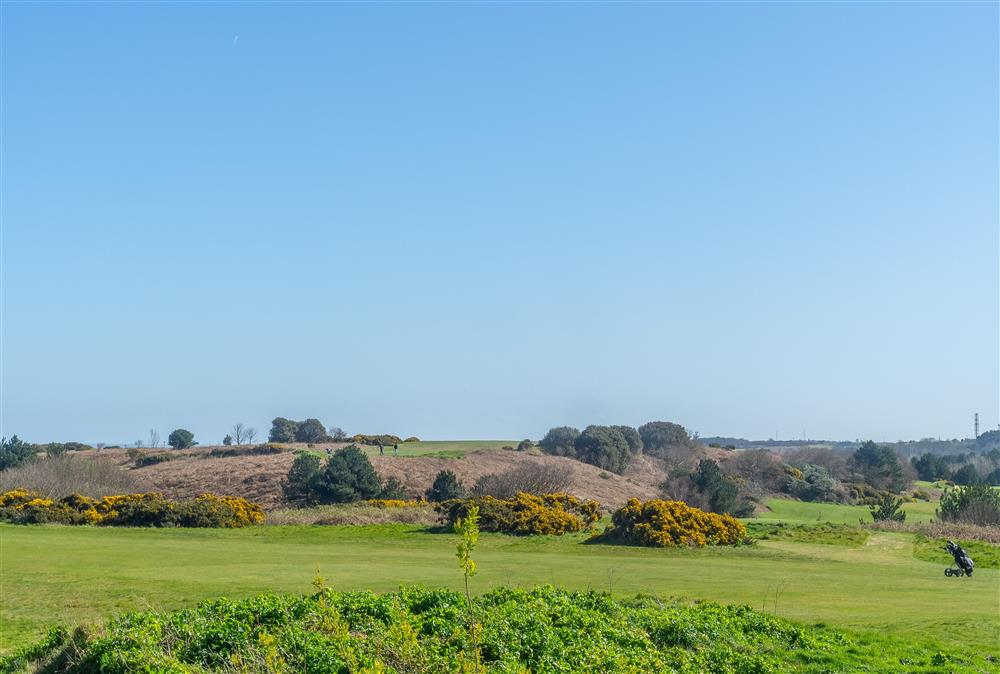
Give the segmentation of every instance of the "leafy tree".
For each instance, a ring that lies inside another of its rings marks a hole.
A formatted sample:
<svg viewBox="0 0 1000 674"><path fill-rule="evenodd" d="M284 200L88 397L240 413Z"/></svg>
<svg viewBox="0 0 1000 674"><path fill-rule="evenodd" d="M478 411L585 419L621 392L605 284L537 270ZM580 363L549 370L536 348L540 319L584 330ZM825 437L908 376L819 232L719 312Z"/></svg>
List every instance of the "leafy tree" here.
<svg viewBox="0 0 1000 674"><path fill-rule="evenodd" d="M385 481L377 498L386 499L405 499L406 495L402 484L396 477L388 477Z"/></svg>
<svg viewBox="0 0 1000 674"><path fill-rule="evenodd" d="M544 452L553 455L574 457L576 454L575 443L580 434L579 430L575 428L566 426L551 428L539 443L539 445Z"/></svg>
<svg viewBox="0 0 1000 674"><path fill-rule="evenodd" d="M222 445L227 446L231 446L233 443L233 439L232 435L228 434L224 437Z"/></svg>
<svg viewBox="0 0 1000 674"><path fill-rule="evenodd" d="M0 470L15 467L36 460L37 456L37 451L34 445L25 442L19 439L15 434L9 439L5 438L0 438Z"/></svg>
<svg viewBox="0 0 1000 674"><path fill-rule="evenodd" d="M272 422L272 426L269 435L269 442L287 443L295 442L298 425L297 422L281 417L277 417Z"/></svg>
<svg viewBox="0 0 1000 674"><path fill-rule="evenodd" d="M890 521L905 522L906 513L902 510L903 500L894 498L891 493L885 493L875 505L868 506L874 521Z"/></svg>
<svg viewBox="0 0 1000 674"><path fill-rule="evenodd" d="M312 483L318 503L343 503L378 497L383 489L383 485L365 453L355 445L350 445L335 452L327 461L325 467L313 478Z"/></svg>
<svg viewBox="0 0 1000 674"><path fill-rule="evenodd" d="M455 498L462 498L465 494L465 489L454 472L450 470L442 470L436 476L432 486L427 490L426 495L428 500L434 502L440 502Z"/></svg>
<svg viewBox="0 0 1000 674"><path fill-rule="evenodd" d="M610 427L620 432L628 444L630 453L634 456L643 452L643 442L637 430L631 426L623 425L615 425Z"/></svg>
<svg viewBox="0 0 1000 674"><path fill-rule="evenodd" d="M916 471L920 480L933 481L941 479L950 479L951 473L947 463L941 460L941 458L931 453L927 452L920 456L911 458L911 463Z"/></svg>
<svg viewBox="0 0 1000 674"><path fill-rule="evenodd" d="M947 489L942 496L939 507L936 514L939 519L945 521L963 522L985 526L992 526L1000 524L1000 493L985 483Z"/></svg>
<svg viewBox="0 0 1000 674"><path fill-rule="evenodd" d="M623 435L617 430L609 426L590 425L577 438L575 443L576 457L580 460L610 471L621 474L626 468L631 457L628 443Z"/></svg>
<svg viewBox="0 0 1000 674"><path fill-rule="evenodd" d="M327 441L329 436L327 435L325 427L318 419L310 418L298 424L294 435L297 442L310 443L314 443Z"/></svg>
<svg viewBox="0 0 1000 674"><path fill-rule="evenodd" d="M313 483L321 468L321 459L313 453L302 452L296 456L283 484L284 497L290 502L307 505L315 504L315 494L313 488Z"/></svg>
<svg viewBox="0 0 1000 674"><path fill-rule="evenodd" d="M785 491L805 501L822 501L829 500L833 494L837 481L825 467L809 464L802 464L800 471L803 477L799 478L794 475L789 475L785 487Z"/></svg>
<svg viewBox="0 0 1000 674"><path fill-rule="evenodd" d="M690 444L691 440L686 430L683 426L675 423L662 421L653 421L638 427L638 433L644 446L644 451L652 455L661 456L670 446L685 445Z"/></svg>
<svg viewBox="0 0 1000 674"><path fill-rule="evenodd" d="M867 484L875 487L887 489L897 492L903 488L906 482L902 467L894 450L890 447L876 445L873 441L869 440L862 444L852 455L851 462Z"/></svg>
<svg viewBox="0 0 1000 674"><path fill-rule="evenodd" d="M977 437L975 442L977 449L984 451L990 449L995 449L1000 448L1000 430L991 430L983 433Z"/></svg>
<svg viewBox="0 0 1000 674"><path fill-rule="evenodd" d="M983 483L983 480L973 464L965 464L953 473L951 480L958 485L968 485Z"/></svg>
<svg viewBox="0 0 1000 674"><path fill-rule="evenodd" d="M193 446L197 444L194 440L194 434L185 429L175 429L168 437L168 445L176 449L185 449Z"/></svg>
<svg viewBox="0 0 1000 674"><path fill-rule="evenodd" d="M753 506L747 501L740 498L740 490L736 482L724 474L715 461L708 459L703 459L699 462L696 472L691 475L691 481L698 490L708 498L709 508L712 512L740 517L747 516L753 512Z"/></svg>

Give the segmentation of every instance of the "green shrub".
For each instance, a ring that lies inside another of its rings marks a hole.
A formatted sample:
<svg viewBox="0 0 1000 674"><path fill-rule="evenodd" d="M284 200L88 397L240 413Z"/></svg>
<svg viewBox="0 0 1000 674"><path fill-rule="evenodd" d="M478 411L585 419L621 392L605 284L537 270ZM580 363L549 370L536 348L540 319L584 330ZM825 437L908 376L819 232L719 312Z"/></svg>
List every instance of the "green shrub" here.
<svg viewBox="0 0 1000 674"><path fill-rule="evenodd" d="M432 485L426 492L426 496L429 501L436 502L440 502L458 498L462 498L465 494L465 489L454 472L449 470L442 470L437 475Z"/></svg>
<svg viewBox="0 0 1000 674"><path fill-rule="evenodd" d="M412 436L407 438L402 442L408 443L415 442L420 442L419 438L415 436Z"/></svg>
<svg viewBox="0 0 1000 674"><path fill-rule="evenodd" d="M627 441L620 431L610 426L604 426L590 425L577 438L575 442L575 455L579 460L619 474L623 473L632 455Z"/></svg>
<svg viewBox="0 0 1000 674"><path fill-rule="evenodd" d="M715 461L708 459L702 459L699 463L696 472L691 475L691 481L694 486L708 501L708 509L714 513L731 515L737 517L748 517L753 514L754 507L752 503L741 496L739 486L734 479L724 474Z"/></svg>
<svg viewBox="0 0 1000 674"><path fill-rule="evenodd" d="M164 453L147 455L143 454L138 456L134 459L134 463L135 467L140 468L174 460L178 457L175 455Z"/></svg>
<svg viewBox="0 0 1000 674"><path fill-rule="evenodd" d="M566 426L551 428L539 442L539 446L545 453L560 456L576 457L576 448L575 443L580 434L579 430L575 428Z"/></svg>
<svg viewBox="0 0 1000 674"><path fill-rule="evenodd" d="M114 617L101 629L82 632L73 640L60 633L21 651L22 658L47 658L51 674L154 672L161 673L235 671L340 674L346 672L404 672L408 674L439 674L475 671L474 639L479 646L484 674L513 674L519 672L600 672L604 674L634 674L651 672L765 674L789 671L900 671L900 661L913 662L904 671L923 671L948 664L952 669L990 667L981 655L947 652L886 637L857 639L854 635L816 626L804 626L743 606L723 606L709 602L688 605L647 596L620 601L598 592L570 592L549 587L529 589L495 588L472 599L478 634L469 636L466 596L453 590L406 587L392 593L319 591L311 596L263 595L239 599L212 599L193 608L172 612L131 612Z"/></svg>
<svg viewBox="0 0 1000 674"><path fill-rule="evenodd" d="M208 456L213 458L222 457L269 455L278 454L287 451L284 447L271 443L249 446L241 446L218 448L214 448L209 452Z"/></svg>
<svg viewBox="0 0 1000 674"><path fill-rule="evenodd" d="M194 440L194 434L185 429L175 429L168 437L168 445L176 449L183 449L191 447L197 444Z"/></svg>
<svg viewBox="0 0 1000 674"><path fill-rule="evenodd" d="M16 467L37 459L37 450L35 446L19 439L16 435L12 435L9 439L5 437L0 439L0 470Z"/></svg>
<svg viewBox="0 0 1000 674"><path fill-rule="evenodd" d="M336 451L322 464L320 458L310 453L299 454L293 462L283 486L285 498L292 502L307 505L345 503L376 498L403 498L402 485L394 477L382 483L364 451L352 444Z"/></svg>
<svg viewBox="0 0 1000 674"><path fill-rule="evenodd" d="M874 521L885 521L904 522L907 514L902 510L903 500L894 498L891 493L886 493L877 503L869 506L870 511Z"/></svg>
<svg viewBox="0 0 1000 674"><path fill-rule="evenodd" d="M1000 525L1000 492L985 484L978 484L947 489L942 496L937 513L938 518L944 521L961 522L985 526Z"/></svg>
<svg viewBox="0 0 1000 674"><path fill-rule="evenodd" d="M663 456L670 447L691 444L690 436L684 427L676 423L661 421L653 421L640 426L637 430L643 444L643 452L655 456Z"/></svg>
<svg viewBox="0 0 1000 674"><path fill-rule="evenodd" d="M524 439L518 443L517 448L518 451L529 451L535 446L530 439Z"/></svg>
<svg viewBox="0 0 1000 674"><path fill-rule="evenodd" d="M832 476L826 468L806 463L797 469L788 472L783 490L787 493L804 501L814 502L832 500L837 483L836 479Z"/></svg>

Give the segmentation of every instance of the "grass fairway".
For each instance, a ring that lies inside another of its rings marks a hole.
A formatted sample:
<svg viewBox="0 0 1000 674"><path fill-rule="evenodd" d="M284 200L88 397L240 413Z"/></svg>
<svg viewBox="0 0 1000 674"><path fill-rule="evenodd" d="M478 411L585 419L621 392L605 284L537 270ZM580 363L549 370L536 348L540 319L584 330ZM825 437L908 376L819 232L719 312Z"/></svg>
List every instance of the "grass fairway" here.
<svg viewBox="0 0 1000 674"><path fill-rule="evenodd" d="M849 524L856 525L860 522L868 523L872 521L869 509L865 506L861 506L807 502L773 498L765 500L765 505L771 510L760 513L756 518L767 520L778 520L794 523L810 524L820 522L827 522L835 524ZM903 504L908 522L930 522L934 517L938 502L917 501Z"/></svg>
<svg viewBox="0 0 1000 674"><path fill-rule="evenodd" d="M462 458L467 453L482 449L500 449L505 446L516 447L519 441L501 440L488 440L462 441L426 441L402 443L398 445L398 455L407 457L432 455L447 458ZM378 455L378 446L362 446L369 455ZM393 447L391 445L383 447L386 455L393 455Z"/></svg>
<svg viewBox="0 0 1000 674"><path fill-rule="evenodd" d="M404 583L460 588L453 535L428 532L419 526L391 525L360 527L256 527L238 530L143 529L0 525L2 556L0 611L0 649L16 646L39 636L47 624L89 622L124 609L189 607L209 597L235 597L268 591L306 593L318 569L333 588L391 590ZM915 641L998 654L1000 570L980 569L972 579L953 580L942 575L949 556L933 562L914 559L912 535L874 532L864 546L854 547L768 540L750 548L661 550L582 544L584 536L520 538L484 533L475 555L480 567L472 587L480 591L499 584L527 586L548 582L571 589L605 589L623 597L646 591L668 596L747 604L796 620L888 633Z"/></svg>

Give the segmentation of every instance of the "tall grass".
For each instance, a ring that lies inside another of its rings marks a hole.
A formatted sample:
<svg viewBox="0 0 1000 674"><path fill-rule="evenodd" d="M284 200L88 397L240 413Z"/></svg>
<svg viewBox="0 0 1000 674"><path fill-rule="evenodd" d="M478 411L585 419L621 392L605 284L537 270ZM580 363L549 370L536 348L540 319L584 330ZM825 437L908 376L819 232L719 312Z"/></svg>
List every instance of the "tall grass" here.
<svg viewBox="0 0 1000 674"><path fill-rule="evenodd" d="M39 492L51 498L60 498L74 493L95 498L110 495L144 491L147 486L141 479L109 459L60 455L5 470L0 473L0 493L21 488Z"/></svg>
<svg viewBox="0 0 1000 674"><path fill-rule="evenodd" d="M273 525L365 525L398 523L403 524L419 524L432 525L438 523L438 517L431 505L412 507L380 507L361 502L357 503L337 505L327 505L304 508L282 508L269 512L266 523Z"/></svg>

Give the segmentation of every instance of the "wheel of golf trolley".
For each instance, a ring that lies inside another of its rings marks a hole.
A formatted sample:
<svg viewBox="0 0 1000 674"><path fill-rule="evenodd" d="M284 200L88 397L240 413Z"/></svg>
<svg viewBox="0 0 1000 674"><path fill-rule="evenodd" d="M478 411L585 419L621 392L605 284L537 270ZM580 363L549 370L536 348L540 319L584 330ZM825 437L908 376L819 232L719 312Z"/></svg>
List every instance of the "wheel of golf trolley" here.
<svg viewBox="0 0 1000 674"><path fill-rule="evenodd" d="M945 575L949 577L950 577L953 575L952 570L953 569L947 568L944 571Z"/></svg>

